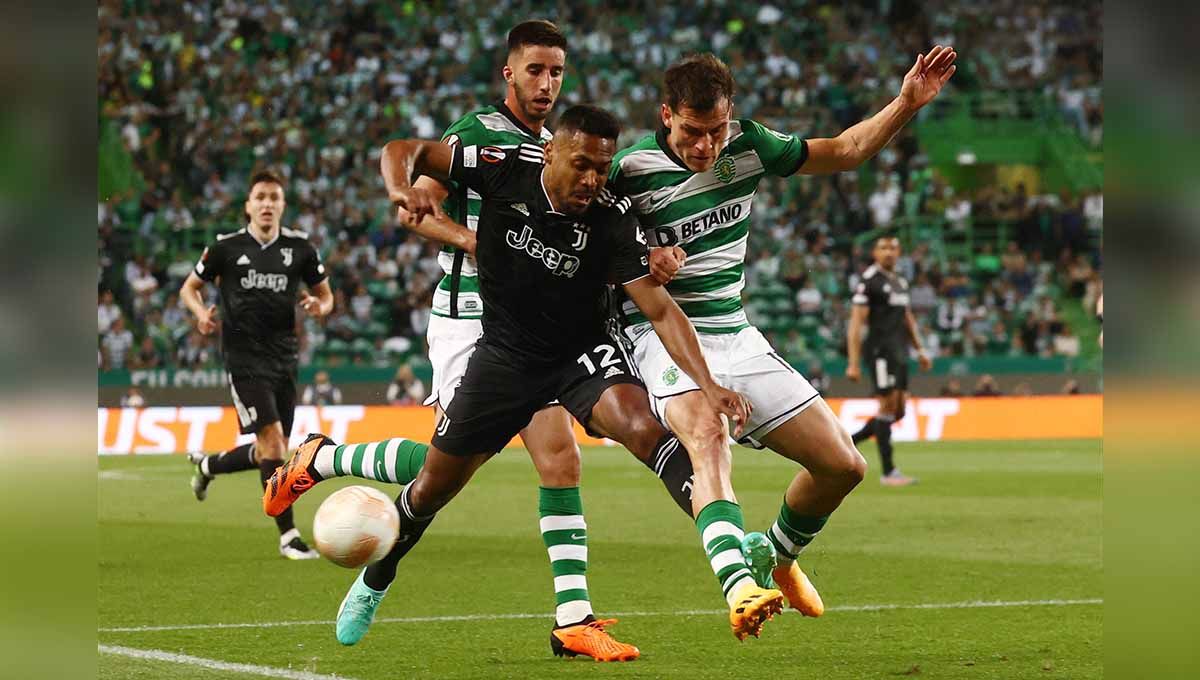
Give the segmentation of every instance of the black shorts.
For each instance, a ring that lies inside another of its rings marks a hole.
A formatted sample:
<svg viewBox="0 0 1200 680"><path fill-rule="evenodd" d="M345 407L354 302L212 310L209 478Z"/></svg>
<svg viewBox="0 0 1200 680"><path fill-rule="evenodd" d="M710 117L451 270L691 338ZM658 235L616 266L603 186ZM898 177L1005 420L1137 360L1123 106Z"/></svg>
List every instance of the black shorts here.
<svg viewBox="0 0 1200 680"><path fill-rule="evenodd" d="M294 378L290 376L279 376L271 377L230 374L230 386L241 434L254 434L276 421L281 424L285 441L289 437L293 422L296 403L296 386Z"/></svg>
<svg viewBox="0 0 1200 680"><path fill-rule="evenodd" d="M908 362L903 353L896 351L888 351L868 352L866 360L873 390L876 395L885 395L896 389L906 392L908 385Z"/></svg>
<svg viewBox="0 0 1200 680"><path fill-rule="evenodd" d="M445 453L465 456L499 451L528 424L536 412L557 400L594 436L589 424L593 407L610 386L626 383L644 387L620 345L608 336L599 336L597 342L576 358L564 360L558 365L532 367L502 351L483 343L477 345L450 404L441 404L444 414L430 443Z"/></svg>

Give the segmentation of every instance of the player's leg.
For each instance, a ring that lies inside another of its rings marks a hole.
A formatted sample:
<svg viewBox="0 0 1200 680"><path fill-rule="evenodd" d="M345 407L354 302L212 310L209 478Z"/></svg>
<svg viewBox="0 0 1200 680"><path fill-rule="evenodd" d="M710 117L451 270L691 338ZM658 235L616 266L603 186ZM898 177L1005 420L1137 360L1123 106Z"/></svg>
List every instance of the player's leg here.
<svg viewBox="0 0 1200 680"><path fill-rule="evenodd" d="M916 484L917 480L902 473L894 463L894 450L892 442L892 425L903 419L906 414L907 392L907 366L897 364L893 369L896 381L895 388L890 390L886 396L886 406L881 396L881 411L887 414L880 418L876 436L879 447L882 466L880 481L883 486L900 487Z"/></svg>
<svg viewBox="0 0 1200 680"><path fill-rule="evenodd" d="M744 536L744 521L731 484L731 458L727 423L705 400L696 383L676 366L655 333L647 333L637 340L634 353L640 374L646 381L651 408L678 438L689 457L694 472L691 507L705 552L731 610L730 621L734 633L739 639L758 634L764 621L782 607L782 596L777 590L765 589L755 582L741 553L741 541ZM700 335L700 341L711 371L720 377L726 353L720 336Z"/></svg>
<svg viewBox="0 0 1200 680"><path fill-rule="evenodd" d="M254 443L250 442L236 446L222 453L208 455L198 452L189 452L188 460L196 466L191 481L191 487L197 500L202 501L206 499L208 487L217 475L233 473L257 468L258 464L254 449ZM258 418L257 408L253 417L240 399L235 382L231 375L230 380L231 393L243 433L253 432L252 426ZM246 381L240 380L236 381L243 383L243 390L246 386Z"/></svg>
<svg viewBox="0 0 1200 680"><path fill-rule="evenodd" d="M417 544L439 509L451 500L469 480L474 472L494 454L479 454L467 456L451 456L431 446L426 464L417 474L417 478L402 490L395 502L400 518L400 530L396 541L389 553L376 563L370 565L358 575L339 607L336 618L335 635L342 645L354 645L367 633L377 610L395 578L398 564Z"/></svg>
<svg viewBox="0 0 1200 680"><path fill-rule="evenodd" d="M256 436L256 450L261 452L258 458L260 477L265 492L269 481L283 463L288 446L288 441L293 423L296 401L296 389L294 380L290 377L279 377L274 382L271 396L276 422L261 429ZM294 523L293 513L290 508L274 517L280 536L280 553L286 558L299 560L319 558L319 554L305 543Z"/></svg>

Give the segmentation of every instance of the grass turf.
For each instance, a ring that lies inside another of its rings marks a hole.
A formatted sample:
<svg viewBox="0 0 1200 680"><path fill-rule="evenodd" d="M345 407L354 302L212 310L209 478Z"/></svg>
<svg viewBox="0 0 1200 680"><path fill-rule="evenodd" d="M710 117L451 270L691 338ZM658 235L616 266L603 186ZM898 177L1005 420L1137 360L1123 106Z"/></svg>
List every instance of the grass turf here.
<svg viewBox="0 0 1200 680"><path fill-rule="evenodd" d="M438 519L404 563L368 637L351 649L336 644L331 619L355 573L323 561L294 563L279 558L272 522L261 514L259 478L254 471L218 478L204 503L196 503L188 490L189 467L180 456L99 459L99 642L113 645L364 680L401 677L526 678L585 676L723 678L744 674L806 678L1090 678L1102 676L1102 607L1094 603L956 606L960 603L1072 601L1102 598L1102 459L1099 441L900 444L896 455L905 472L920 477L920 485L899 490L879 487L872 444L863 449L874 468L800 560L831 610L816 621L791 612L768 623L761 638L739 643L731 636L719 589L703 555L694 526L671 502L652 474L621 449L585 450L583 493L589 528L589 587L598 616L618 614L614 636L640 646L644 656L632 664L607 665L554 658L547 647L554 599L548 562L537 528L537 477L522 450L507 451L490 462ZM735 453L735 484L750 530L770 526L793 467L779 456L739 449ZM235 678L247 675L189 665L99 654L99 678ZM309 537L313 511L328 493L359 480L340 479L321 484L298 503L297 525ZM112 627L319 621L327 623L257 627L111 631ZM386 620L465 616L468 620Z"/></svg>

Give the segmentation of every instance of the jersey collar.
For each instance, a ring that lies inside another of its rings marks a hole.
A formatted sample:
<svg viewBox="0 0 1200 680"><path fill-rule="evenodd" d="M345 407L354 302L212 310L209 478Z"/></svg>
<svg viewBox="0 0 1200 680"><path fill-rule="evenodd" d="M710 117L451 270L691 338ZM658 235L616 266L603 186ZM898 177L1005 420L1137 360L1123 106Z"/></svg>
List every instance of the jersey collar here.
<svg viewBox="0 0 1200 680"><path fill-rule="evenodd" d="M541 140L541 135L534 132L520 120L502 100L496 104L497 111L503 115L519 129L534 140Z"/></svg>
<svg viewBox="0 0 1200 680"><path fill-rule="evenodd" d="M279 238L282 232L282 227L278 230L273 238L269 241L265 243L259 240L247 226L244 230L249 237L256 243L259 245L261 250L264 250L274 244Z"/></svg>
<svg viewBox="0 0 1200 680"><path fill-rule="evenodd" d="M556 216L565 216L565 214L555 209L544 183L544 176L545 168L544 165L539 175L539 185L541 189L541 196L544 201L545 212L549 215Z"/></svg>
<svg viewBox="0 0 1200 680"><path fill-rule="evenodd" d="M671 149L667 140L667 129L661 125L656 134L656 141L658 145L668 158L682 169L688 172L695 172L686 166L682 159L678 157L676 153Z"/></svg>

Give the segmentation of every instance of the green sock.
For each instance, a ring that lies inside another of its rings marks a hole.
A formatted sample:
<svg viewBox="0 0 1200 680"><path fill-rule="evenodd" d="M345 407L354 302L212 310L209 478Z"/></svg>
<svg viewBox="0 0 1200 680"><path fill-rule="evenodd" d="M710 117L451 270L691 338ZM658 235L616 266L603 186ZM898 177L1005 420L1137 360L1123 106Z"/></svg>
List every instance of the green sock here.
<svg viewBox="0 0 1200 680"><path fill-rule="evenodd" d="M732 606L735 592L747 583L755 583L741 552L741 541L744 536L742 511L739 505L731 501L719 500L707 505L698 513L696 523L702 537L702 542L711 565L727 601Z"/></svg>
<svg viewBox="0 0 1200 680"><path fill-rule="evenodd" d="M401 438L360 444L328 445L321 447L314 458L313 469L321 479L344 476L351 476L385 482L406 484L412 481L423 464L428 450L428 445Z"/></svg>
<svg viewBox="0 0 1200 680"><path fill-rule="evenodd" d="M798 514L784 502L781 506L780 512L776 521L766 533L776 549L779 562L793 562L800 553L815 537L829 519L829 515L813 517Z"/></svg>
<svg viewBox="0 0 1200 680"><path fill-rule="evenodd" d="M593 613L588 595L586 578L587 562L586 529L579 487L559 488L539 487L539 502L540 530L549 555L554 581L556 600L556 621L559 626L577 623Z"/></svg>

